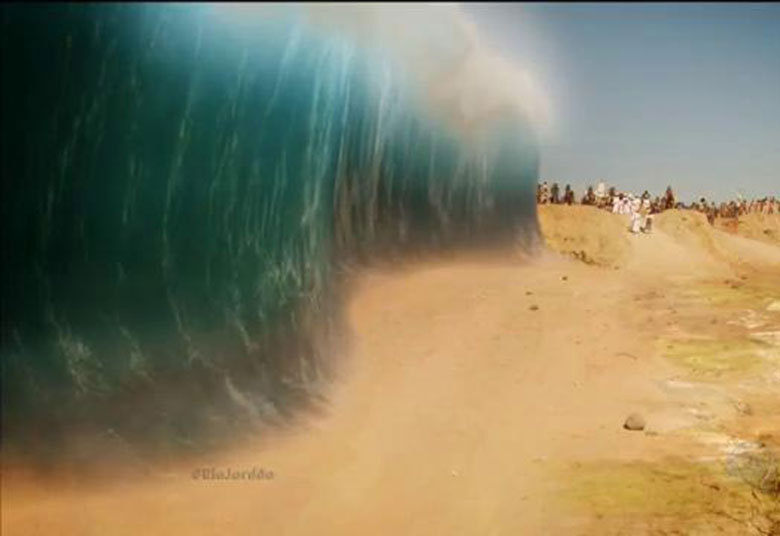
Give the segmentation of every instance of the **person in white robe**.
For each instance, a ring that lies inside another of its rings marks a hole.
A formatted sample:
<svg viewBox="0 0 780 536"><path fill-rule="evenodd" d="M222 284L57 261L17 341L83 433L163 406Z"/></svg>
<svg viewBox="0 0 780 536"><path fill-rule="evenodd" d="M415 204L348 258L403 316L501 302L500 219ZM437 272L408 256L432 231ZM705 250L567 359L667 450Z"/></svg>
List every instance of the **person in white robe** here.
<svg viewBox="0 0 780 536"><path fill-rule="evenodd" d="M620 196L616 196L612 199L613 203L612 212L615 214L619 214L622 207L622 195Z"/></svg>
<svg viewBox="0 0 780 536"><path fill-rule="evenodd" d="M598 184L594 193L597 200L597 205L601 204L601 203L607 194L605 184L602 180Z"/></svg>
<svg viewBox="0 0 780 536"><path fill-rule="evenodd" d="M642 232L647 233L651 232L652 228L652 222L653 218L652 213L652 205L649 199L645 198L642 202L640 210L641 220L642 218L641 227Z"/></svg>
<svg viewBox="0 0 780 536"><path fill-rule="evenodd" d="M630 195L628 199L627 208L629 212L631 219L631 232L635 234L639 233L641 226L642 218L639 212L640 204L640 200L632 195Z"/></svg>

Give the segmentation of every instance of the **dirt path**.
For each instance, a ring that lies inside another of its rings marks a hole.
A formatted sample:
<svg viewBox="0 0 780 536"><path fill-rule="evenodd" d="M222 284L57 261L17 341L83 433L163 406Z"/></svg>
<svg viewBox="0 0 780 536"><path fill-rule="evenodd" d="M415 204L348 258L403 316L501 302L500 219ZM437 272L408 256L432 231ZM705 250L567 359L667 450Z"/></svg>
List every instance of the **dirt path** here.
<svg viewBox="0 0 780 536"><path fill-rule="evenodd" d="M679 432L698 420L684 409L692 396L717 418L728 418L735 410L720 394L709 397L702 387L693 396L668 388L683 369L658 355L658 335L678 328L675 310L694 269L698 279L733 276L732 270L699 252L694 255L661 229L653 235L630 237L631 259L622 270L605 269L548 253L531 262L506 257L431 263L392 273L366 273L348 310L354 334L353 352L326 414L261 444L245 445L195 464L175 468L160 476L134 478L99 488L88 488L76 481L53 490L11 479L3 479L2 534L542 534L621 533L607 507L568 496L605 464L662 463L670 457L706 455L709 447ZM194 480L191 471L200 466L273 471L273 479L249 481ZM648 433L622 430L624 418L635 410L648 417ZM692 319L713 308L709 303L690 302L686 314Z"/></svg>

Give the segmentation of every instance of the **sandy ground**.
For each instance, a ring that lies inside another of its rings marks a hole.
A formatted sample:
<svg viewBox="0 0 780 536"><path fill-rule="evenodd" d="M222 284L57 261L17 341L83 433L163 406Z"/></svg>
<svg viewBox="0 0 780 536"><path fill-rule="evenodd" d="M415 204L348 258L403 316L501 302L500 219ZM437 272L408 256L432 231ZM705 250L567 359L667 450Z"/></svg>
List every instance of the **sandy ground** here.
<svg viewBox="0 0 780 536"><path fill-rule="evenodd" d="M678 212L662 217L651 235L629 235L623 218L584 207L543 207L540 219L550 249L532 260L514 254L423 263L400 270L366 272L358 282L349 309L353 346L326 413L260 441L165 469L162 473L91 484L74 477L53 483L5 474L2 485L2 534L484 534L771 534L771 519L740 503L744 498L742 482L729 477L723 463L739 444L770 452L780 436L780 355L777 348L780 316L780 247L699 226L700 221ZM273 478L237 481L193 478L193 471L200 468L273 471ZM686 344L736 344L757 333L769 341L758 348L724 354L721 348L691 350ZM644 431L627 431L621 426L631 412L640 412L648 424Z"/></svg>

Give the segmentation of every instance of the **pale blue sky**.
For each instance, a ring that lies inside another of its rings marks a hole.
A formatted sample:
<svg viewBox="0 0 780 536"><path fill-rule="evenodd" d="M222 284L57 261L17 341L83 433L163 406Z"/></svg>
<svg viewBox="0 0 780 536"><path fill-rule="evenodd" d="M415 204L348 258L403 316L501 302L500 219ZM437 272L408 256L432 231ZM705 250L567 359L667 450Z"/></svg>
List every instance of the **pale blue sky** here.
<svg viewBox="0 0 780 536"><path fill-rule="evenodd" d="M555 123L542 151L542 177L580 188L599 179L639 193L647 187L654 195L672 183L684 200L705 196L716 200L732 197L739 189L747 196L780 195L780 4L465 4L464 9L476 23L484 40L534 73L551 97Z"/></svg>

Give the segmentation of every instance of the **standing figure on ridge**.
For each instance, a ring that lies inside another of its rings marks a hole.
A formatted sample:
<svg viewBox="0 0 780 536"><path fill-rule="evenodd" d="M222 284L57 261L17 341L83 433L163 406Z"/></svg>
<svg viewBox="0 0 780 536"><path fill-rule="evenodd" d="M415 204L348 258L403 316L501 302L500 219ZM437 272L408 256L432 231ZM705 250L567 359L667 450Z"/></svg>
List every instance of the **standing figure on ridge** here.
<svg viewBox="0 0 780 536"><path fill-rule="evenodd" d="M539 187L539 204L547 204L549 201L549 186L546 180Z"/></svg>
<svg viewBox="0 0 780 536"><path fill-rule="evenodd" d="M604 181L599 181L595 190L596 204L600 207L605 206L606 199L608 195L606 189Z"/></svg>
<svg viewBox="0 0 780 536"><path fill-rule="evenodd" d="M675 208L676 205L674 193L673 192L671 186L668 186L665 193L664 200L664 209L666 210Z"/></svg>
<svg viewBox="0 0 780 536"><path fill-rule="evenodd" d="M565 187L563 202L568 205L572 205L574 202L574 193L569 184L568 186L568 183Z"/></svg>
<svg viewBox="0 0 780 536"><path fill-rule="evenodd" d="M597 204L597 200L593 190L593 186L589 186L585 195L582 200L582 205L590 205L592 206Z"/></svg>

